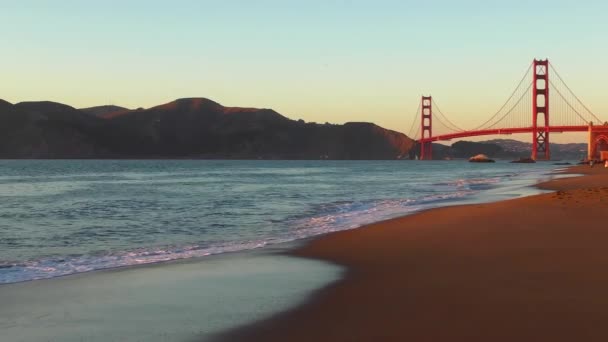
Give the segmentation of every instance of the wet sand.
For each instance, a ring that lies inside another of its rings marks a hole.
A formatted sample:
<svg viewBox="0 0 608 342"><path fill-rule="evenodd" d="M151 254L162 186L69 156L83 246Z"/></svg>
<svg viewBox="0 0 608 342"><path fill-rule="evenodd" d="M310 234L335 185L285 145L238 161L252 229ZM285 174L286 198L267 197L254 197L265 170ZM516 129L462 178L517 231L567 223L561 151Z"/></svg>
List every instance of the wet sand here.
<svg viewBox="0 0 608 342"><path fill-rule="evenodd" d="M608 341L608 208L608 168L583 166L570 168L570 172L587 174L587 176L550 181L539 186L556 192L487 204L466 205L434 209L417 214L374 224L359 229L330 234L314 240L294 252L298 256L325 260L345 266L348 270L344 279L320 291L306 304L262 322L220 336L219 340L274 341L600 341Z"/></svg>
<svg viewBox="0 0 608 342"><path fill-rule="evenodd" d="M289 257L281 254L283 247L276 246L270 248L167 262L102 270L34 281L0 285L0 342L119 342L134 341L157 342L191 341L205 338L217 333L287 309L305 301L311 292L339 278L342 272L340 268L313 260Z"/></svg>

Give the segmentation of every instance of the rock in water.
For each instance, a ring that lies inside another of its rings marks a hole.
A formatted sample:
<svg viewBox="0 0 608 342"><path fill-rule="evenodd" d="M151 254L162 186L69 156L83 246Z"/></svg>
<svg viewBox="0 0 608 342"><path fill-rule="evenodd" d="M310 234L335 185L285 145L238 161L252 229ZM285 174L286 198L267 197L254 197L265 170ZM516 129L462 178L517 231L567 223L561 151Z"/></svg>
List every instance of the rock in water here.
<svg viewBox="0 0 608 342"><path fill-rule="evenodd" d="M470 158L469 157L469 162L481 162L490 163L494 163L495 161L491 159L487 156L483 154L479 154Z"/></svg>
<svg viewBox="0 0 608 342"><path fill-rule="evenodd" d="M512 161L510 162L513 163L536 163L536 161L534 159L530 158L520 158L520 159Z"/></svg>

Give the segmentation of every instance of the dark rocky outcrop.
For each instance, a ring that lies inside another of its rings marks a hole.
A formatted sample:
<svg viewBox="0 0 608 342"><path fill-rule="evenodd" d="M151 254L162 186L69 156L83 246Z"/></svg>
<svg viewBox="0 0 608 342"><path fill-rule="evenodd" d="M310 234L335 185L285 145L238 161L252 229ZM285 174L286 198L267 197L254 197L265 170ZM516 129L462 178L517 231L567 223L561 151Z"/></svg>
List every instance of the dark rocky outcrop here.
<svg viewBox="0 0 608 342"><path fill-rule="evenodd" d="M78 110L72 107L52 102L26 102L13 105L4 101L0 101L0 157L7 158L204 158L285 159L395 159L405 157L415 143L403 134L385 129L370 123L350 123L339 125L308 123L289 119L270 109L226 107L205 98L181 99L148 109L131 110L106 106Z"/></svg>
<svg viewBox="0 0 608 342"><path fill-rule="evenodd" d="M536 161L534 159L530 158L521 158L510 162L513 163L536 163Z"/></svg>

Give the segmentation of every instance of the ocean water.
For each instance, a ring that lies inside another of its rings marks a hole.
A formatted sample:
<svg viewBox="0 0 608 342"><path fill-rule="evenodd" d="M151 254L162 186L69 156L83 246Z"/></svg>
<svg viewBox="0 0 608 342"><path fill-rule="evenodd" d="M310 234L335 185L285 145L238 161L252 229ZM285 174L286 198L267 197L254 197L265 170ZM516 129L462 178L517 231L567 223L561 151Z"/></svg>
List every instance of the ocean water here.
<svg viewBox="0 0 608 342"><path fill-rule="evenodd" d="M421 162L415 161L231 161L185 160L0 160L0 284L47 278L102 269L198 257L252 249L347 229L429 208L457 203L491 201L524 195L536 191L528 186L547 176L556 167L549 163L515 164L500 162L493 164L474 164L462 161Z"/></svg>

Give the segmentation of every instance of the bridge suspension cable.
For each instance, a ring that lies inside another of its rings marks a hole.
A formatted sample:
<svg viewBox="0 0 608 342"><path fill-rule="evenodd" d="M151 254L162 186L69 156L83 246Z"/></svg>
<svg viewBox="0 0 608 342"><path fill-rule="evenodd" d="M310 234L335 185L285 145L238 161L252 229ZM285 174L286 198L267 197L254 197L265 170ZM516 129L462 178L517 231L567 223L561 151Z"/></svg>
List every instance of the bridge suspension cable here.
<svg viewBox="0 0 608 342"><path fill-rule="evenodd" d="M432 102L434 110L434 114L438 114L440 115L435 117L435 118L441 121L442 124L453 131L459 132L463 132L467 130L463 129L456 125L448 119L446 115L441 111L439 107L433 99Z"/></svg>
<svg viewBox="0 0 608 342"><path fill-rule="evenodd" d="M475 131L480 130L485 127L492 122L499 116L511 101L516 95L523 85L527 78L531 76L531 72L533 65L531 62L519 83L515 88L511 94L503 104L494 115L493 115L486 121L474 128L469 131ZM515 106L521 101L523 95L519 97L516 103L509 111L512 111ZM494 126L497 122L501 121L505 116L504 114L501 118L492 125L490 127ZM528 90L529 92L530 86L523 92L524 96Z"/></svg>
<svg viewBox="0 0 608 342"><path fill-rule="evenodd" d="M414 116L411 127L410 128L407 136L415 140L417 140L420 132L419 133L420 125L420 116L421 104L419 101L418 107Z"/></svg>
<svg viewBox="0 0 608 342"><path fill-rule="evenodd" d="M552 71L556 75L558 79L561 83L566 89L569 93L576 101L597 123L601 123L603 121L599 117L586 106L580 99L570 88L553 65L549 64ZM575 109L573 105L566 100L565 96L563 96L556 86L551 82L550 82L553 87L568 104L571 109L581 116L580 112ZM588 120L583 118L587 123L594 120Z"/></svg>
<svg viewBox="0 0 608 342"><path fill-rule="evenodd" d="M530 98L530 90L534 83L530 83L526 89L511 108L501 117L497 120L491 125L482 127L486 129L496 128L496 125L500 123L508 117L514 118L510 116L515 110L520 108L519 106L522 102L522 100ZM520 120L511 120L510 124L505 127L521 127L529 125L527 124L522 124ZM523 110L520 110L520 113L524 113L529 112L530 105L528 105L529 101L524 101L525 106ZM530 116L527 116L528 121Z"/></svg>
<svg viewBox="0 0 608 342"><path fill-rule="evenodd" d="M563 101L567 108L571 109L576 115L577 117L581 119L581 122L575 122L575 123L580 125L581 124L583 125L589 122L572 104L559 90L551 80L550 82L551 87L552 85L552 90L554 90L559 96ZM574 122L563 122L564 118L560 118L560 123L563 124L571 124ZM563 113L564 111L565 113L563 106L562 107L558 109ZM598 118L594 116L598 121L596 122L601 122Z"/></svg>

